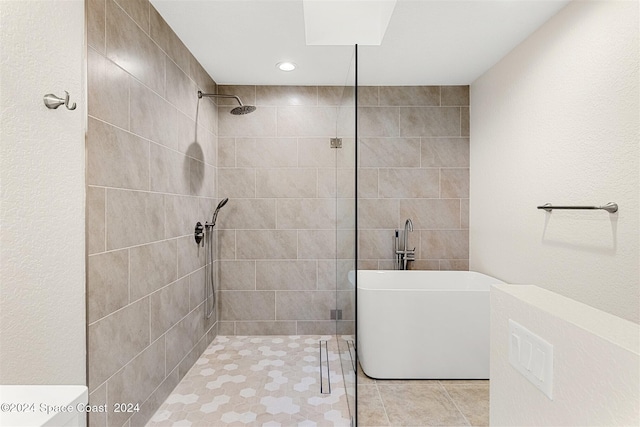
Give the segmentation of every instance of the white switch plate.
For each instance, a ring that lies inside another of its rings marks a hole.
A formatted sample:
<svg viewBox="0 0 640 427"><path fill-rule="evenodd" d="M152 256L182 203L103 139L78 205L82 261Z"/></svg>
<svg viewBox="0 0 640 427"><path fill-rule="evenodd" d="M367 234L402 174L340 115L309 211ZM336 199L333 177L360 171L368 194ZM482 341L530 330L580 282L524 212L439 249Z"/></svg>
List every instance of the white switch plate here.
<svg viewBox="0 0 640 427"><path fill-rule="evenodd" d="M553 372L553 345L546 341L523 326L514 321L509 318L509 361L512 366L546 395L551 400L553 400L552 394Z"/></svg>

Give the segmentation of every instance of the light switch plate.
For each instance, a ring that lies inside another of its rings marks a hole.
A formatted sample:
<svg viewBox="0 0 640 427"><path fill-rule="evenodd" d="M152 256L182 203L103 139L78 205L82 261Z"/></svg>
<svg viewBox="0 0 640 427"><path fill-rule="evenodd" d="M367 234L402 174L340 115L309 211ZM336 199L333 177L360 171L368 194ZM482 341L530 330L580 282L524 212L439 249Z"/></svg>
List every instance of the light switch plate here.
<svg viewBox="0 0 640 427"><path fill-rule="evenodd" d="M553 400L552 394L553 372L553 345L516 322L509 318L509 360L511 365L526 378L539 389L551 400Z"/></svg>

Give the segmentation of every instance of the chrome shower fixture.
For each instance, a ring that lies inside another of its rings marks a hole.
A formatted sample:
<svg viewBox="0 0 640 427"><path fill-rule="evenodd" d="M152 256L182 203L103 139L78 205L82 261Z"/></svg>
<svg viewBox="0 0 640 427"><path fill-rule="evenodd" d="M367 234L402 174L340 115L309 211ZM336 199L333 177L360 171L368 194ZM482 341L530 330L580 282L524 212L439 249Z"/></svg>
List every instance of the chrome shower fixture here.
<svg viewBox="0 0 640 427"><path fill-rule="evenodd" d="M217 207L214 212L211 223L206 223L207 226L211 226L211 227L215 226L216 221L218 213L223 206L227 203L229 199L228 198L224 198L224 199L220 201Z"/></svg>
<svg viewBox="0 0 640 427"><path fill-rule="evenodd" d="M202 91L198 91L197 94L199 99L206 97L230 98L234 98L240 105L229 112L234 115L241 115L248 114L256 110L255 106L248 105L244 105L239 97L234 95L220 94L211 94L203 93Z"/></svg>

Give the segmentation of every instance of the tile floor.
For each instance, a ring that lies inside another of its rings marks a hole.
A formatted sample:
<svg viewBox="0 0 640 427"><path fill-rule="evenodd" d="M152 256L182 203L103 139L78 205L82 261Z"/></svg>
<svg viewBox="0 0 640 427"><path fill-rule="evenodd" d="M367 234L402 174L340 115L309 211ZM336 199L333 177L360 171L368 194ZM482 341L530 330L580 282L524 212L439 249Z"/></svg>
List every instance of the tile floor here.
<svg viewBox="0 0 640 427"><path fill-rule="evenodd" d="M207 349L148 423L147 427L166 426L240 426L289 427L334 426L349 427L350 420L336 338L329 336L218 336ZM330 395L320 394L319 343L320 339L328 341L331 385L332 391Z"/></svg>
<svg viewBox="0 0 640 427"><path fill-rule="evenodd" d="M359 368L358 373L357 400L358 427L405 426L489 426L489 381L475 380L471 381L451 380L375 380L368 377Z"/></svg>

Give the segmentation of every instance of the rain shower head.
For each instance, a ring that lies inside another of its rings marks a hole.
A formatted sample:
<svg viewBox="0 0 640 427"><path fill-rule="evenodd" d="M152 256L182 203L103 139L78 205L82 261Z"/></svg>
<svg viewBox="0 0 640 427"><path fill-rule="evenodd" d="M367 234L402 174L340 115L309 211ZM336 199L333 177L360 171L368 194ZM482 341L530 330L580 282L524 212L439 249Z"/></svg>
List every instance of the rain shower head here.
<svg viewBox="0 0 640 427"><path fill-rule="evenodd" d="M233 95L221 94L211 94L203 93L202 91L198 91L197 94L199 99L206 97L230 98L234 98L238 103L240 105L229 112L234 115L241 115L248 114L256 110L256 106L244 105L238 96Z"/></svg>
<svg viewBox="0 0 640 427"><path fill-rule="evenodd" d="M256 110L255 106L246 105L242 105L232 109L230 112L233 115L243 115L248 114Z"/></svg>

